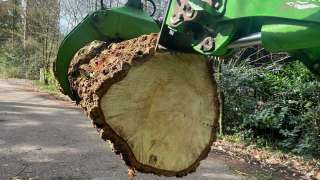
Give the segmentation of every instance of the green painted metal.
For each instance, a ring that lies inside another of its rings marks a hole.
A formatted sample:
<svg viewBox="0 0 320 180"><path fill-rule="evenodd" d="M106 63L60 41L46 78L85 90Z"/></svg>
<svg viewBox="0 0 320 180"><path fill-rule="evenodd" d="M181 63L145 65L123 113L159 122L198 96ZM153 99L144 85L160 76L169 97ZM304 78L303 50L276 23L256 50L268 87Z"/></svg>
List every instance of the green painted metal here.
<svg viewBox="0 0 320 180"><path fill-rule="evenodd" d="M310 69L320 74L320 53L317 53L320 48L319 28L320 26L320 0L303 0L305 1L291 0L213 0L219 3L219 7L214 7L201 0L189 0L190 6L197 11L198 15L194 20L186 22L183 21L177 25L172 24L175 9L178 4L178 0L171 0L168 9L161 32L160 42L171 49L188 51L192 48L199 53L206 55L222 56L226 54L230 51L229 45L238 39L249 36L251 33L261 32L261 41L263 46L268 50L272 52L287 51L305 63ZM56 63L56 75L66 95L73 97L69 85L67 77L67 72L69 64L74 54L82 47L89 42L96 40L103 40L111 42L133 38L145 34L153 32L158 32L159 28L149 15L141 11L141 0L130 0L126 7L109 10L100 10L89 15L68 35L61 45ZM210 50L204 51L202 47L202 40L206 37L213 37L215 40L215 46Z"/></svg>
<svg viewBox="0 0 320 180"><path fill-rule="evenodd" d="M138 9L133 8L129 7L120 7L122 8L106 9L97 11L89 15L66 36L64 40L61 44L58 53L57 58L54 69L56 78L58 81L64 93L73 99L74 97L70 87L67 75L68 68L72 59L76 52L88 43L96 40L100 40L110 42L125 40L137 37L144 34L156 33L160 31L158 24L146 13Z"/></svg>
<svg viewBox="0 0 320 180"><path fill-rule="evenodd" d="M286 51L299 59L303 56L306 60L302 60L310 69L317 67L320 62L320 54L315 52L314 48L320 50L320 0L303 0L305 1L294 0L213 0L219 3L219 7L214 7L201 0L189 0L189 4L197 11L198 17L191 21L184 21L177 25L172 25L172 19L175 13L175 9L178 4L176 0L170 2L168 13L165 20L163 29L170 29L165 33L161 33L160 41L167 39L173 39L176 41L182 40L187 37L191 37L190 44L196 52L206 55L222 56L230 51L229 45L238 39L249 36L254 33L261 32L261 37L262 45L271 52ZM202 51L201 41L206 37L213 37L215 40L215 47L209 51ZM175 47L176 50L181 47ZM180 44L174 43L178 46ZM304 62L307 60L309 63Z"/></svg>
<svg viewBox="0 0 320 180"><path fill-rule="evenodd" d="M228 0L226 7L226 11L224 15L225 19L233 20L241 18L262 17L266 17L283 18L289 20L305 21L316 22L320 23L320 14L319 10L320 2L319 0L304 0L303 2L296 0L263 0L265 1L259 0Z"/></svg>
<svg viewBox="0 0 320 180"><path fill-rule="evenodd" d="M318 47L316 48L306 49L299 51L294 51L292 54L302 62L305 66L309 68L309 70L315 74L320 75L320 62L319 64L320 58L320 52Z"/></svg>
<svg viewBox="0 0 320 180"><path fill-rule="evenodd" d="M262 34L262 43L266 50L271 52L275 52L288 51L288 52L302 49L311 49L316 47L320 47L320 41L319 37L320 33L320 24L312 24L303 24L294 25L288 24L280 24L264 25L261 30Z"/></svg>
<svg viewBox="0 0 320 180"><path fill-rule="evenodd" d="M227 24L222 24L218 27L217 28L217 33L215 37L215 43L214 56L222 56L228 53L228 49L224 47L226 47L231 43L233 36L235 33L235 29L233 25L234 24L230 24L226 23ZM209 55L207 56L213 55L212 51L205 52L201 50L200 44L192 44L194 50L205 55Z"/></svg>

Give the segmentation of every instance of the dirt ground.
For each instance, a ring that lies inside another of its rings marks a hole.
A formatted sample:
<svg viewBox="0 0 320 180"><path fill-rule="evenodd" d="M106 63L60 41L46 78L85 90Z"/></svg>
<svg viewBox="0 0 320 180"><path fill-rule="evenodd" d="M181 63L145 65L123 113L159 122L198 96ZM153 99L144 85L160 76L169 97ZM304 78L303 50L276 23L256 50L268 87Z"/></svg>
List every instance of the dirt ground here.
<svg viewBox="0 0 320 180"><path fill-rule="evenodd" d="M83 114L80 109L74 106L71 102L58 100L45 93L37 92L31 87L30 82L23 80L0 80L0 179L3 180L15 177L22 179L48 179L67 180L72 179L79 180L86 179L101 180L108 179L117 180L128 179L126 165L121 161L120 157L111 152L110 148L100 138L88 119ZM188 179L193 180L198 179L205 180L209 179L216 180L249 179L264 179L271 174L267 171L250 165L240 160L234 159L223 152L213 150L207 159L202 162L200 167L197 172L181 179ZM167 178L138 173L137 179L141 180L166 179L177 179L175 178Z"/></svg>

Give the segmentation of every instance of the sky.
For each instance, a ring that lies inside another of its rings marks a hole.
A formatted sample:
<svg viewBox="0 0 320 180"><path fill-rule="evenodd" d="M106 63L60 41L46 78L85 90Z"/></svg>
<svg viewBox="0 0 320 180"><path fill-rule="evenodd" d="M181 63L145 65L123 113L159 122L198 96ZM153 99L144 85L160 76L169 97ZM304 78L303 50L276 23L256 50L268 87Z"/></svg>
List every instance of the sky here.
<svg viewBox="0 0 320 180"><path fill-rule="evenodd" d="M67 34L71 31L70 30L68 23L69 24L67 20L67 19L62 16L60 16L60 22L59 20L60 24L59 27L60 25L60 31L64 34L66 35Z"/></svg>

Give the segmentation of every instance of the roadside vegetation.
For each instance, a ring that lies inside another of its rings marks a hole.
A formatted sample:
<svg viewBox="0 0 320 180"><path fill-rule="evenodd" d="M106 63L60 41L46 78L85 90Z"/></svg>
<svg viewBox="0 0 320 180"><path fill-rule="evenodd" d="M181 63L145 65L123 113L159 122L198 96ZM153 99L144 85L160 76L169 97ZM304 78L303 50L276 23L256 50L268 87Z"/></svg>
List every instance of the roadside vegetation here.
<svg viewBox="0 0 320 180"><path fill-rule="evenodd" d="M41 91L45 92L60 99L60 98L67 99L60 91L59 88L59 86L55 80L52 80L48 82L50 83L46 83L42 81L38 80L34 80L33 83L34 86Z"/></svg>
<svg viewBox="0 0 320 180"><path fill-rule="evenodd" d="M303 174L307 179L311 178L315 179L320 178L320 109L320 93L319 89L320 85L320 78L314 75L301 63L297 60L292 59L285 53L272 54L265 52L263 48L257 47L238 50L232 58L220 59L214 59L215 68L215 75L219 85L220 95L223 105L223 117L219 139L215 144L213 148L222 151L251 163L259 165L266 168L273 166L270 170L271 173L276 173L285 168L292 170L292 172L286 171L286 173L296 176ZM274 167L278 167L276 171L272 170Z"/></svg>
<svg viewBox="0 0 320 180"><path fill-rule="evenodd" d="M262 49L255 47L255 51L251 51L248 55L249 48L240 50L231 58L215 60L215 75L219 85L221 99L223 103L223 117L221 127L220 140L214 145L222 148L222 150L235 156L245 158L247 162L257 162L265 167L276 164L280 167L286 167L300 173L306 174L308 178L320 179L320 82L320 78L311 73L301 62L291 59L285 54L269 54Z"/></svg>
<svg viewBox="0 0 320 180"><path fill-rule="evenodd" d="M320 83L319 78L310 73L300 62L295 61L276 67L276 70L269 70L259 67L254 67L247 64L231 67L223 63L222 77L219 83L224 95L224 112L223 126L225 135L234 135L249 143L253 143L261 147L271 147L275 149L320 159Z"/></svg>

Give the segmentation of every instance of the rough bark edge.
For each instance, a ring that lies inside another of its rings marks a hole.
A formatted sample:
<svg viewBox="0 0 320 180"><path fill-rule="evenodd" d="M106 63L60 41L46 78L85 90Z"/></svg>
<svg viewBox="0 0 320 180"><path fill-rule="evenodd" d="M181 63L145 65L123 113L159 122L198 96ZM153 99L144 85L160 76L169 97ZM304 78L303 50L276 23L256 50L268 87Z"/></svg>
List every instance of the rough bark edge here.
<svg viewBox="0 0 320 180"><path fill-rule="evenodd" d="M150 49L149 53L137 54L130 60L127 62L121 62L127 66L119 71L115 71L112 77L101 83L99 87L95 90L95 94L99 97L91 97L94 102L90 103L90 104L94 105L87 110L88 115L91 119L94 126L97 130L104 141L109 141L112 143L115 153L119 155L120 154L128 167L129 167L143 173L152 173L161 176L174 177L172 176L181 177L185 176L190 173L195 172L201 161L205 159L208 155L211 149L212 144L216 139L216 134L218 130L219 108L217 108L215 110L216 117L214 117L210 140L208 145L202 152L199 157L192 165L185 169L181 171L172 171L164 170L147 165L138 162L126 141L121 138L109 125L106 121L103 113L100 107L101 100L104 94L106 94L110 87L114 84L124 79L132 67L140 65L147 61L148 57L153 55L155 50L154 49ZM216 95L218 95L217 92L217 85L213 76L212 63L208 61L207 64L208 71L208 75L212 76L211 81L212 79L213 90ZM219 107L219 101L217 96L216 96L213 102L216 107Z"/></svg>
<svg viewBox="0 0 320 180"><path fill-rule="evenodd" d="M68 69L68 80L70 83L72 92L75 97L76 103L78 104L81 100L77 92L74 91L74 86L76 86L72 83L76 82L76 78L79 76L79 72L78 70L82 64L89 64L91 60L97 56L104 50L108 47L108 43L107 42L99 41L94 41L82 48L75 54L73 59L70 63L69 67L73 67Z"/></svg>

